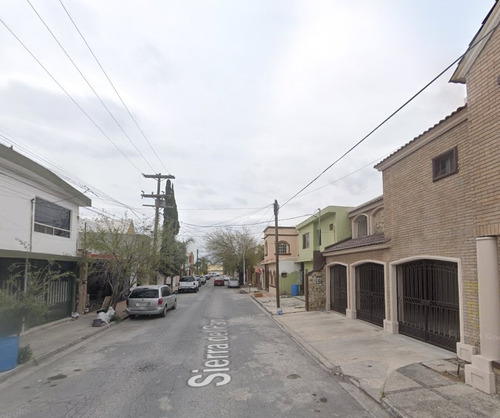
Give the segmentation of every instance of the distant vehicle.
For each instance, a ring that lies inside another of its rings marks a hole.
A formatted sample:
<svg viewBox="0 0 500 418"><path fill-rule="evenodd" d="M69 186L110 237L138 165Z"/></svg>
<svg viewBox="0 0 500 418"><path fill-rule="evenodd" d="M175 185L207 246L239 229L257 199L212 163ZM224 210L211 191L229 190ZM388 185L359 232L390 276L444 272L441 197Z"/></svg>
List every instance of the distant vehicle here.
<svg viewBox="0 0 500 418"><path fill-rule="evenodd" d="M176 309L177 303L177 296L168 285L150 285L148 286L140 286L133 289L128 297L126 310L130 317L133 318L137 316L152 315L158 315L164 317L169 309Z"/></svg>
<svg viewBox="0 0 500 418"><path fill-rule="evenodd" d="M208 275L204 275L205 280L209 280L213 277L211 275L207 274Z"/></svg>
<svg viewBox="0 0 500 418"><path fill-rule="evenodd" d="M233 278L231 277L228 282L228 288L239 288L240 286L239 280L237 278Z"/></svg>
<svg viewBox="0 0 500 418"><path fill-rule="evenodd" d="M206 284L206 280L205 276L196 276L199 277L200 281L202 285Z"/></svg>
<svg viewBox="0 0 500 418"><path fill-rule="evenodd" d="M224 281L223 277L220 276L216 276L214 279L214 286L224 286Z"/></svg>
<svg viewBox="0 0 500 418"><path fill-rule="evenodd" d="M228 283L230 279L230 277L226 275L225 277L224 275L223 281L224 279L224 284L228 284Z"/></svg>
<svg viewBox="0 0 500 418"><path fill-rule="evenodd" d="M184 276L180 278L179 285L179 293L184 292L196 292L199 290L199 286L198 282L195 277L191 276Z"/></svg>

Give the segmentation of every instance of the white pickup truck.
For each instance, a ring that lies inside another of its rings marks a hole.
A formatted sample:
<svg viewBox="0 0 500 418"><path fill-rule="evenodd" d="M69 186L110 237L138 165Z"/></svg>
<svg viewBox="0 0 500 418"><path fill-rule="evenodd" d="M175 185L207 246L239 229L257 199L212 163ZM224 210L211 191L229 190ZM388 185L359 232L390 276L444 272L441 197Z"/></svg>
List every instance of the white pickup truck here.
<svg viewBox="0 0 500 418"><path fill-rule="evenodd" d="M191 276L184 276L180 278L178 291L179 293L184 292L196 292L199 290L199 286L198 281L195 277Z"/></svg>

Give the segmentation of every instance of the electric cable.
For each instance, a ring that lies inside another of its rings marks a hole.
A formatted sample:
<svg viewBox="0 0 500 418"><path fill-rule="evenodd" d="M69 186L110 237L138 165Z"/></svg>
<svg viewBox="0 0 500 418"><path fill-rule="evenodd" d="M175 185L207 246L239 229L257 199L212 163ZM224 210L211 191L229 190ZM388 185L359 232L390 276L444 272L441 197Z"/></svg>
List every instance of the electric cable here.
<svg viewBox="0 0 500 418"><path fill-rule="evenodd" d="M138 172L142 174L141 170L137 167L129 157L119 148L103 130L92 118L81 106L70 94L57 80L43 64L38 59L31 51L11 29L4 21L4 20L0 18L0 22L23 47L29 54L39 65L46 73L79 109L92 123L103 135L131 164Z"/></svg>
<svg viewBox="0 0 500 418"><path fill-rule="evenodd" d="M324 174L331 168L344 158L380 128L384 125L404 108L438 79L460 60L472 49L488 36L495 31L498 26L498 24L477 41L470 45L465 52L456 59L443 70L422 88L387 117L367 134L360 140L351 147L343 154L333 162L318 175L284 203L279 207L282 208L320 178Z"/></svg>
<svg viewBox="0 0 500 418"><path fill-rule="evenodd" d="M41 16L32 4L30 0L26 0L52 37L64 53L68 59L83 79L94 94L110 116L142 158L153 172L155 171L152 166L139 149L127 133L97 92L85 76L77 65L63 46L55 35Z"/></svg>
<svg viewBox="0 0 500 418"><path fill-rule="evenodd" d="M164 164L155 150L151 144L149 140L133 115L124 101L116 88L107 73L104 69L99 60L93 51L89 44L72 17L67 9L61 0L59 2L78 33L87 47L113 89L132 120L148 144L150 148L155 155L162 166L166 170L167 174L170 174Z"/></svg>

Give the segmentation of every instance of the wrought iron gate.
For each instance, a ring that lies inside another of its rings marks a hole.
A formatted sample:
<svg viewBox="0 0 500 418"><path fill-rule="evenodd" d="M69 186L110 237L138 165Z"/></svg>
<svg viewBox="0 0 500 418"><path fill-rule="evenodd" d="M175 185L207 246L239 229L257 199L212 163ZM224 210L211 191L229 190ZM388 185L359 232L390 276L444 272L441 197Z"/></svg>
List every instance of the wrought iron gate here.
<svg viewBox="0 0 500 418"><path fill-rule="evenodd" d="M434 260L419 260L398 266L398 317L400 333L452 351L456 351L456 344L460 339L459 305L457 263Z"/></svg>
<svg viewBox="0 0 500 418"><path fill-rule="evenodd" d="M347 270L345 266L339 265L335 265L330 268L330 284L331 282L330 291L330 309L339 312L345 315L347 307Z"/></svg>
<svg viewBox="0 0 500 418"><path fill-rule="evenodd" d="M385 317L385 298L384 275L384 266L376 263L367 263L356 267L356 270L357 318L361 319L383 327L383 321Z"/></svg>

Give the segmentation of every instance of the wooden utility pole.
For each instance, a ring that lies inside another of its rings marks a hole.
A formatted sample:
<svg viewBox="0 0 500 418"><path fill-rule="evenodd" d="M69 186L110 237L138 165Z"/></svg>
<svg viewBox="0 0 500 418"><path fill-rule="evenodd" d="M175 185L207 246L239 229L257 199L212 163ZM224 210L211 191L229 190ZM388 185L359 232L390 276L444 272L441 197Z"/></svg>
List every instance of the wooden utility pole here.
<svg viewBox="0 0 500 418"><path fill-rule="evenodd" d="M279 261L279 254L278 231L278 216L279 206L277 200L275 200L274 204L275 226L275 247L276 269L276 300L277 308L280 309L280 284Z"/></svg>
<svg viewBox="0 0 500 418"><path fill-rule="evenodd" d="M155 205L142 205L144 206L155 207L155 217L153 237L153 247L156 251L157 245L157 239L159 223L159 217L161 204L162 200L165 201L166 195L165 193L161 194L161 181L164 179L175 179L174 175L163 175L160 173L158 174L142 174L146 178L153 178L157 180L157 190L156 194L146 194L142 193L141 197L151 198L155 198Z"/></svg>

